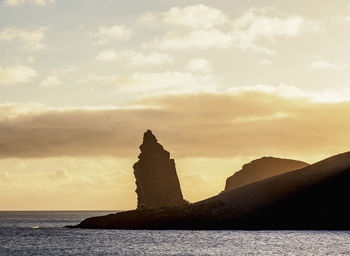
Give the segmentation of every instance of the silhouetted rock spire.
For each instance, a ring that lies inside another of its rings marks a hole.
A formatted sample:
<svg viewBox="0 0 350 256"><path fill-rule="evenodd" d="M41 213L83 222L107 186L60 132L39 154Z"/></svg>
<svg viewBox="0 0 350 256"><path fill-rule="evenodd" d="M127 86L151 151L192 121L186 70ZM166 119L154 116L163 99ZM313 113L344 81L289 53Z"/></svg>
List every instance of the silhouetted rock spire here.
<svg viewBox="0 0 350 256"><path fill-rule="evenodd" d="M157 142L157 140L150 130L148 130L144 133L143 142L140 148L141 152L138 158L140 160L133 165L137 188L136 192L138 196L138 208L152 208L171 207L184 205L187 203L183 198L178 177L176 171L174 159L170 159L170 155L168 151L164 150L163 146Z"/></svg>

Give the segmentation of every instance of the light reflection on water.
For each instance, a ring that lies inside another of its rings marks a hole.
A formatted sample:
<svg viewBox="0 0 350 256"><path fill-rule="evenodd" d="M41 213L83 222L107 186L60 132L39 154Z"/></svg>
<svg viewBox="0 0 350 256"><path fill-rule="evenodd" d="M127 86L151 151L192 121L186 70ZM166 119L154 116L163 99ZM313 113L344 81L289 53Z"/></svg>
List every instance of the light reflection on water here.
<svg viewBox="0 0 350 256"><path fill-rule="evenodd" d="M216 255L350 255L350 232L314 231L152 231L110 230L93 230L71 229L61 228L66 225L76 224L86 217L108 214L104 212L0 212L0 255Z"/></svg>

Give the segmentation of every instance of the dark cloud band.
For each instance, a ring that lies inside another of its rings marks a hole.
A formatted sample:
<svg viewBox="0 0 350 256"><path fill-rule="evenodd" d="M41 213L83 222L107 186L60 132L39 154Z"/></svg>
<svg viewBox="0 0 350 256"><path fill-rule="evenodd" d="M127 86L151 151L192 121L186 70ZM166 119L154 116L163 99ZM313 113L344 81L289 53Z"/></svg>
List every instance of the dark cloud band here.
<svg viewBox="0 0 350 256"><path fill-rule="evenodd" d="M38 111L16 112L18 108L23 109L23 107L4 105L0 107L0 158L37 158L62 156L85 157L113 156L118 157L135 157L138 153L138 146L141 141L142 133L147 129L152 129L175 157L216 157L220 158L255 155L290 154L288 155L331 153L350 150L350 123L346 120L350 110L350 103L316 103L305 100L284 98L277 95L255 92L246 92L233 95L229 94L206 94L167 96L145 99L137 103L149 106L137 109L68 109L42 109Z"/></svg>

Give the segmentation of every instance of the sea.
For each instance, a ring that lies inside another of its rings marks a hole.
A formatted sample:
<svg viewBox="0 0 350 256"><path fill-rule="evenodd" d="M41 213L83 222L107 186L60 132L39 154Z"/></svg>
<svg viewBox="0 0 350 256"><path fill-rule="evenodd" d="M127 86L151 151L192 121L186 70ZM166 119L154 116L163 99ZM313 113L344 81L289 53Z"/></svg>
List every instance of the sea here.
<svg viewBox="0 0 350 256"><path fill-rule="evenodd" d="M350 255L350 232L346 231L223 231L196 231L116 230L69 229L64 226L77 224L87 217L105 215L113 212L91 211L38 211L32 212L26 211L24 212L0 212L0 256L18 256L22 255L31 256L43 255L47 256L54 255L114 255L206 255L322 255Z"/></svg>

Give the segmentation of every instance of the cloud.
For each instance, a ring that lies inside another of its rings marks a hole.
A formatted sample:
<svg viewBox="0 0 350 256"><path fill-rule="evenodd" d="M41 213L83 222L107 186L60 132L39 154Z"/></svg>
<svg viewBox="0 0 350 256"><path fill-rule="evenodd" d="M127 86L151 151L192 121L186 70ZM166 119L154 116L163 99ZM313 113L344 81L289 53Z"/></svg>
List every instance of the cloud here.
<svg viewBox="0 0 350 256"><path fill-rule="evenodd" d="M2 172L0 172L0 182L10 182L14 180L10 177L9 177L8 173Z"/></svg>
<svg viewBox="0 0 350 256"><path fill-rule="evenodd" d="M212 70L212 65L210 62L203 58L199 58L201 59L192 59L185 65L185 69L191 72L208 73L210 73Z"/></svg>
<svg viewBox="0 0 350 256"><path fill-rule="evenodd" d="M77 66L73 65L66 64L66 65L55 67L55 68L50 70L50 74L49 77L52 76L62 77L67 78L71 78L72 74L74 74L79 68ZM61 80L60 77L59 80Z"/></svg>
<svg viewBox="0 0 350 256"><path fill-rule="evenodd" d="M252 92L265 93L279 96L284 98L291 99L301 99L306 100L317 103L334 103L346 101L350 101L350 90L345 91L331 90L318 91L314 92L307 92L297 87L290 85L281 84L276 86L261 84L251 86L237 86L227 89L226 91L234 94L238 94L244 92Z"/></svg>
<svg viewBox="0 0 350 256"><path fill-rule="evenodd" d="M41 88L42 87L54 87L62 85L63 83L60 78L54 75L52 75L47 77L40 83Z"/></svg>
<svg viewBox="0 0 350 256"><path fill-rule="evenodd" d="M69 176L67 172L65 170L61 169L57 169L56 171L48 175L50 179L55 180L53 181L60 180L65 180L69 178Z"/></svg>
<svg viewBox="0 0 350 256"><path fill-rule="evenodd" d="M128 75L122 75L108 76L92 74L77 81L78 84L96 84L100 86L105 85L113 86L116 93L127 95L130 94L138 98L149 95L174 94L188 93L210 92L216 91L217 86L220 82L220 79L212 74L196 74L189 72L167 71L165 72L156 72L154 73L138 72Z"/></svg>
<svg viewBox="0 0 350 256"><path fill-rule="evenodd" d="M95 37L97 41L95 42L98 44L106 44L111 43L115 41L125 41L129 39L133 33L132 30L123 25L117 25L113 26L109 26L111 27L103 26L99 28L97 33L94 34L94 38Z"/></svg>
<svg viewBox="0 0 350 256"><path fill-rule="evenodd" d="M123 75L104 75L90 74L78 80L76 83L80 85L83 84L95 84L99 86L104 85L124 85L122 84L128 85L133 83L132 77Z"/></svg>
<svg viewBox="0 0 350 256"><path fill-rule="evenodd" d="M294 86L293 86L282 84L278 86L267 85L261 84L256 84L258 85L248 86L236 86L228 89L227 91L231 93L238 94L242 93L243 92L256 92L269 94L276 95L286 98L302 98L310 100L314 100L315 99L311 95L306 93L302 90Z"/></svg>
<svg viewBox="0 0 350 256"><path fill-rule="evenodd" d="M96 59L100 61L110 61L114 60L117 56L116 52L113 50L108 50L101 52L97 54Z"/></svg>
<svg viewBox="0 0 350 256"><path fill-rule="evenodd" d="M297 37L304 33L318 33L324 30L323 29L320 24L316 22L297 15L282 17L276 16L269 12L269 10L265 8L252 8L250 11L243 15L232 21L233 35L232 35L235 45L243 49L249 49L263 52L269 54L273 53L273 51L258 44L258 39L266 39L273 40L284 37L286 38Z"/></svg>
<svg viewBox="0 0 350 256"><path fill-rule="evenodd" d="M135 103L140 108L68 108L46 108L42 106L1 105L0 110L0 157L4 158L19 157L24 158L37 157L66 156L75 157L79 156L90 157L107 156L135 158L138 154L143 132L147 129L152 129L159 139L175 157L201 157L226 158L271 155L314 155L318 154L329 155L349 150L350 124L346 119L350 102L330 103L313 102L303 98L287 98L274 93L250 90L224 94L209 93L161 96L144 99Z"/></svg>
<svg viewBox="0 0 350 256"><path fill-rule="evenodd" d="M14 65L16 66L8 67L1 67L0 65L0 86L3 85L10 85L23 83L27 83L33 80L37 77L37 75L36 71L32 68L28 66L22 65Z"/></svg>
<svg viewBox="0 0 350 256"><path fill-rule="evenodd" d="M198 30L190 31L191 32L174 31L168 32L161 37L157 37L152 41L143 43L143 48L150 48L164 50L170 50L193 49L198 49L202 50L212 48L227 48L233 45L233 39L231 34L222 31L217 29L209 29L207 30L201 29Z"/></svg>
<svg viewBox="0 0 350 256"><path fill-rule="evenodd" d="M129 59L129 61L130 65L135 67L150 64L157 65L174 62L174 59L168 54L156 52L152 52L148 54L143 54L138 52L132 51L127 51L121 54L123 55Z"/></svg>
<svg viewBox="0 0 350 256"><path fill-rule="evenodd" d="M170 8L169 10L161 14L163 22L167 24L175 25L179 25L187 27L194 29L210 29L218 25L221 25L229 21L222 11L209 6L204 5L200 4L196 5L188 6L183 8L175 7Z"/></svg>
<svg viewBox="0 0 350 256"><path fill-rule="evenodd" d="M259 61L259 64L262 65L271 65L272 63L272 61L268 59L263 59Z"/></svg>
<svg viewBox="0 0 350 256"><path fill-rule="evenodd" d="M13 41L15 40L20 42L23 44L23 48L33 50L39 50L45 48L45 44L43 42L45 38L48 28L46 27L40 27L36 29L31 30L27 30L19 28L13 27L7 27L0 32L0 41Z"/></svg>
<svg viewBox="0 0 350 256"><path fill-rule="evenodd" d="M44 6L55 3L57 1L55 0L5 0L3 3L9 6L17 7L20 6L29 4L32 5L40 6Z"/></svg>
<svg viewBox="0 0 350 256"><path fill-rule="evenodd" d="M137 92L139 96L145 96L150 94L148 93L153 93L153 95L169 93L176 94L196 92L204 92L215 91L219 83L219 78L210 74L195 74L188 72L167 71L169 72L153 73L136 73L132 75L133 83L131 86L126 87L121 90L127 92Z"/></svg>
<svg viewBox="0 0 350 256"><path fill-rule="evenodd" d="M74 158L54 157L52 158L28 159L2 159L0 162L1 166L0 175L0 210L40 210L44 209L49 210L66 209L77 210L94 208L103 210L110 209L133 209L137 202L135 191L135 180L132 170L133 159L99 158Z"/></svg>
<svg viewBox="0 0 350 256"><path fill-rule="evenodd" d="M158 20L159 19L158 15L152 12L141 13L137 18L137 21L136 21L138 25L142 25L143 26L147 25L153 27L159 25Z"/></svg>
<svg viewBox="0 0 350 256"><path fill-rule="evenodd" d="M128 64L129 66L136 67L146 65L157 65L174 62L174 60L171 55L163 53L155 52L151 52L146 54L136 51L129 50L123 51L122 51L118 53L113 50L108 50L106 51L100 52L96 57L97 60L104 61L111 61L117 59L117 58L129 63Z"/></svg>
<svg viewBox="0 0 350 256"><path fill-rule="evenodd" d="M249 41L253 41L257 38L263 36L273 39L275 37L281 36L290 37L298 36L302 33L309 32L318 33L324 30L323 29L320 24L314 21L309 20L301 16L296 15L283 17L278 17L273 15L269 15L267 10L263 8L261 9L253 8L247 13L234 20L232 24L236 31L244 31Z"/></svg>
<svg viewBox="0 0 350 256"><path fill-rule="evenodd" d="M266 39L272 42L279 38L291 38L299 36L305 33L318 33L324 30L319 23L297 15L285 16L276 16L271 9L263 8L252 8L246 13L234 19L229 17L219 10L203 5L189 6L182 8L175 7L164 13L162 21L165 24L180 25L179 29L169 31L163 35L143 44L143 47L163 50L196 49L223 48L234 46L244 50L251 50L273 55L274 51L265 46L262 46L260 41ZM231 24L231 28L227 28L227 24ZM188 29L180 29L184 27Z"/></svg>
<svg viewBox="0 0 350 256"><path fill-rule="evenodd" d="M314 61L310 64L310 67L315 69L330 70L337 70L345 69L349 66L345 64L341 65L337 64L324 60L319 59Z"/></svg>

